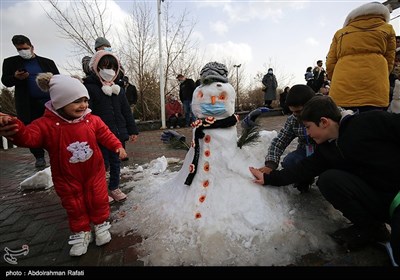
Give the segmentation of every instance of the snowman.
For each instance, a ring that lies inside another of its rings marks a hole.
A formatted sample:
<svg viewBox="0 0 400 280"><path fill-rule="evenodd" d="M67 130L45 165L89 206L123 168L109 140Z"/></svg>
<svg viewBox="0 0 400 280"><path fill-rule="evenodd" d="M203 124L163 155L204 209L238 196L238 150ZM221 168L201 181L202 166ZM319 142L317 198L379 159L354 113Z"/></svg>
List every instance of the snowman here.
<svg viewBox="0 0 400 280"><path fill-rule="evenodd" d="M254 183L248 166L263 166L265 154L271 141L276 135L276 131L260 131L259 142L255 145L238 148L237 117L234 113L236 93L232 85L228 83L226 66L217 62L210 62L201 69L201 84L193 93L192 110L197 119L193 124L193 139L181 169L168 181L142 188L134 193L135 204L130 223L134 225L136 233L144 237L139 249L145 265L171 265L175 266L188 265L202 266L209 265L275 265L286 264L292 261L284 245L296 232L290 217L286 193L276 188L264 188ZM271 242L280 243L280 248L271 246Z"/></svg>

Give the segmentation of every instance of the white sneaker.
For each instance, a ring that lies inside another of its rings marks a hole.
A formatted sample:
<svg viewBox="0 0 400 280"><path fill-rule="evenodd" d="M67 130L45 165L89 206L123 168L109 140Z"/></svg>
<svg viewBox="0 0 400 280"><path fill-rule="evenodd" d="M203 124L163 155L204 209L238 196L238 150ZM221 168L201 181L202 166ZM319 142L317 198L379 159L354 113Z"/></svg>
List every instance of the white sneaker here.
<svg viewBox="0 0 400 280"><path fill-rule="evenodd" d="M109 196L108 195L108 200L109 204L113 204L114 202L114 201L113 197Z"/></svg>
<svg viewBox="0 0 400 280"><path fill-rule="evenodd" d="M96 245L99 246L103 245L111 241L111 235L109 231L109 230L111 226L109 222L107 221L103 222L105 223L99 224L94 226L96 239Z"/></svg>
<svg viewBox="0 0 400 280"><path fill-rule="evenodd" d="M70 240L67 244L73 245L70 250L69 254L71 255L69 256L80 256L86 253L89 243L93 241L92 235L90 231L84 232L86 231L81 231L70 236Z"/></svg>

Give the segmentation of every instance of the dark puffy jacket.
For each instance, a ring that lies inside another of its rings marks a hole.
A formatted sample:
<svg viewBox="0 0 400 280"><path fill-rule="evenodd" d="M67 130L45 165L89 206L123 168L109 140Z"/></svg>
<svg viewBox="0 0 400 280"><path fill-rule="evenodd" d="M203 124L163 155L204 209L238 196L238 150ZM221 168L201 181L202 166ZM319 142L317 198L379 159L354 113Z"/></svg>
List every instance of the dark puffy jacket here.
<svg viewBox="0 0 400 280"><path fill-rule="evenodd" d="M186 100L192 101L193 93L196 88L195 83L192 79L187 78L187 79L183 81L180 85L179 97L180 97L181 102L185 101Z"/></svg>
<svg viewBox="0 0 400 280"><path fill-rule="evenodd" d="M15 102L18 118L26 124L37 118L42 116L44 112L44 105L33 98L29 95L28 80L19 80L14 77L16 71L21 68L24 68L24 59L18 55L19 56L13 56L5 59L3 63L2 72L2 76L1 80L3 84L7 87L11 87L15 86ZM35 55L43 72L50 72L54 74L59 74L59 71L56 66L53 60L46 58Z"/></svg>
<svg viewBox="0 0 400 280"><path fill-rule="evenodd" d="M130 135L135 135L139 134L133 115L124 91L122 87L118 95L113 94L110 96L106 95L102 90L102 84L94 73L84 79L84 84L90 95L89 106L92 110L92 113L99 116L116 136L123 142L128 140Z"/></svg>

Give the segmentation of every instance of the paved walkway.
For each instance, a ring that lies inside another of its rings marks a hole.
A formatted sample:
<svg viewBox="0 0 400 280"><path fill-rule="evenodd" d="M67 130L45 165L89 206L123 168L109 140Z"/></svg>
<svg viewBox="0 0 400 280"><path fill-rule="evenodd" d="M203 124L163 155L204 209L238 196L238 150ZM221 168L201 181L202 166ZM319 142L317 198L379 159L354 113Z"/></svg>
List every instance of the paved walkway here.
<svg viewBox="0 0 400 280"><path fill-rule="evenodd" d="M123 237L114 235L110 243L100 248L91 243L87 254L80 257L69 257L70 246L67 242L70 234L65 211L61 206L60 201L53 188L48 190L24 191L19 191L19 183L37 171L34 167L34 160L28 149L22 148L15 148L0 151L0 267L16 268L23 266L60 266L75 267L94 266L98 267L113 266L143 266L142 262L138 260L134 245L142 240L140 236L131 235ZM339 252L337 258L328 261L319 251L306 256L293 265L316 266L390 266L389 258L381 248L372 247L359 252ZM130 160L123 165L144 164L163 155L167 157L175 157L183 159L187 151L182 150L173 150L159 140L162 130L142 131L136 144L127 143L127 149ZM279 130L287 117L281 116L260 117L262 127L268 130ZM13 265L6 262L4 258L6 248L13 250L20 250L24 244L29 245L29 253L25 256L16 256L17 264ZM192 131L189 127L176 130L186 136L190 142ZM112 212L116 213L121 204L115 203L112 207ZM124 189L123 179L120 187Z"/></svg>

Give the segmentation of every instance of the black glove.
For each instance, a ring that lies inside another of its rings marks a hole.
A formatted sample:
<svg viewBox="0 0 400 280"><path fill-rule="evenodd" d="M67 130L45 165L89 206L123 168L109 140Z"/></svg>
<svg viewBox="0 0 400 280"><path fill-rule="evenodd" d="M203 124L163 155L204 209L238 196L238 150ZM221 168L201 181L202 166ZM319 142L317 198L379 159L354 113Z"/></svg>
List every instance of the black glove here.
<svg viewBox="0 0 400 280"><path fill-rule="evenodd" d="M184 142L186 141L186 140L185 136L180 134L177 132L173 130L165 130L161 135L161 141L163 141L165 145L166 144L170 143L171 139L174 138L177 140Z"/></svg>
<svg viewBox="0 0 400 280"><path fill-rule="evenodd" d="M268 112L270 110L266 107L260 107L250 112L241 122L241 126L246 129L252 128L252 127L256 126L255 119L263 113L266 112Z"/></svg>

